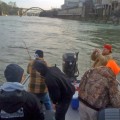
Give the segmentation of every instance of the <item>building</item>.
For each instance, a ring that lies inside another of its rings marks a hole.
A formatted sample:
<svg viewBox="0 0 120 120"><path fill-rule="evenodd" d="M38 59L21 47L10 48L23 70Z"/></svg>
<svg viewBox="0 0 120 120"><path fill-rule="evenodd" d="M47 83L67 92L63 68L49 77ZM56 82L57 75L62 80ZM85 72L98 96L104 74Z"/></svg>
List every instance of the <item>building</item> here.
<svg viewBox="0 0 120 120"><path fill-rule="evenodd" d="M16 2L11 2L11 1L7 4L12 7L17 7Z"/></svg>
<svg viewBox="0 0 120 120"><path fill-rule="evenodd" d="M71 0L65 0L64 3L64 5L62 5L62 9L59 11L58 12L58 16L62 16L67 18L68 16L68 18L71 17L74 19L75 17L78 18L82 18L89 17L89 13L92 13L93 5L93 1L91 0L73 0L75 1Z"/></svg>
<svg viewBox="0 0 120 120"><path fill-rule="evenodd" d="M97 17L106 18L107 16L107 18L111 16L116 10L120 9L120 0L94 0L94 5L95 13L99 16Z"/></svg>
<svg viewBox="0 0 120 120"><path fill-rule="evenodd" d="M71 0L65 0L63 6L62 4L62 9L67 9L75 7L79 6L78 5L80 0L73 0L75 1Z"/></svg>

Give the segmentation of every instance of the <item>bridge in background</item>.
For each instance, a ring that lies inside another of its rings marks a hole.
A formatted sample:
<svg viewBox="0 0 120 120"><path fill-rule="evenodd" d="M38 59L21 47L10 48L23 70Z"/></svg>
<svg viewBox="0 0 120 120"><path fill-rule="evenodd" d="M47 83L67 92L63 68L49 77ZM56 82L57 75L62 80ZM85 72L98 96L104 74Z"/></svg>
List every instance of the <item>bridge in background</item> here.
<svg viewBox="0 0 120 120"><path fill-rule="evenodd" d="M26 16L24 15L33 16L37 16L41 13L39 12L45 11L45 10L39 7L33 7L26 9L27 8L23 8L19 9L18 14L20 16Z"/></svg>

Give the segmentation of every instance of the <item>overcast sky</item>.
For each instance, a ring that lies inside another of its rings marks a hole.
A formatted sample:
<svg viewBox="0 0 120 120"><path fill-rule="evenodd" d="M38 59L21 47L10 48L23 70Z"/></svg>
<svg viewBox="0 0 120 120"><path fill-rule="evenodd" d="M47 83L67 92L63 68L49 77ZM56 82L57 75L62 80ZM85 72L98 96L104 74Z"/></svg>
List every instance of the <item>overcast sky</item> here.
<svg viewBox="0 0 120 120"><path fill-rule="evenodd" d="M7 3L11 1L12 2L16 2L17 6L19 7L26 8L35 7L39 7L46 10L47 9L56 8L60 8L63 3L64 5L64 0L1 0Z"/></svg>

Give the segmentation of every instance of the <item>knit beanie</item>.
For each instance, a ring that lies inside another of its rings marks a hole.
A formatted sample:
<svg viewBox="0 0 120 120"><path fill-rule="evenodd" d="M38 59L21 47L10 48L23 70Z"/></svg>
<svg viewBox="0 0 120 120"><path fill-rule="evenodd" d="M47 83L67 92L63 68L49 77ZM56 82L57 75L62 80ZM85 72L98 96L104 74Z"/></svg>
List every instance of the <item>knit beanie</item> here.
<svg viewBox="0 0 120 120"><path fill-rule="evenodd" d="M21 82L22 77L24 72L23 68L22 68L16 64L11 64L7 66L4 72L4 75L5 77L8 82Z"/></svg>
<svg viewBox="0 0 120 120"><path fill-rule="evenodd" d="M44 57L43 52L42 50L36 50L35 54L40 57L43 58Z"/></svg>

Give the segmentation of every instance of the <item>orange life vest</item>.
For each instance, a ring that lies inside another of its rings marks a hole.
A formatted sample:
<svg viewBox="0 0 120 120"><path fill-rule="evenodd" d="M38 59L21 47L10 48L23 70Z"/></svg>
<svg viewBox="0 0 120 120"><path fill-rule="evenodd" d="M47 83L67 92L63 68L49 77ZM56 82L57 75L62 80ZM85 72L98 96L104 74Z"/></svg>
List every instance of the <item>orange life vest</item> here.
<svg viewBox="0 0 120 120"><path fill-rule="evenodd" d="M111 59L112 60L109 60L106 66L107 67L111 68L111 70L115 73L113 74L118 75L119 71L120 73L120 68L118 64L117 64L115 60Z"/></svg>

